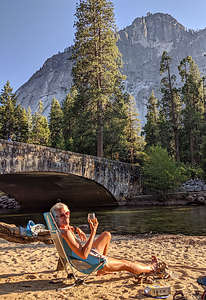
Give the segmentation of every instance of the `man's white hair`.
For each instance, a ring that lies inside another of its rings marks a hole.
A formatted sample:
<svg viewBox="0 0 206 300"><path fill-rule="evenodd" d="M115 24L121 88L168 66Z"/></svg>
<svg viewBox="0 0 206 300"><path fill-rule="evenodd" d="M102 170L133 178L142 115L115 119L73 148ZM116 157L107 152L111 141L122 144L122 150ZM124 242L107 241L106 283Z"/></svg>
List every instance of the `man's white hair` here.
<svg viewBox="0 0 206 300"><path fill-rule="evenodd" d="M57 203L53 206L52 206L51 210L50 210L54 217L55 219L56 215L58 215L58 211L63 208L64 209L68 209L69 210L68 206L65 204L60 202L58 203Z"/></svg>

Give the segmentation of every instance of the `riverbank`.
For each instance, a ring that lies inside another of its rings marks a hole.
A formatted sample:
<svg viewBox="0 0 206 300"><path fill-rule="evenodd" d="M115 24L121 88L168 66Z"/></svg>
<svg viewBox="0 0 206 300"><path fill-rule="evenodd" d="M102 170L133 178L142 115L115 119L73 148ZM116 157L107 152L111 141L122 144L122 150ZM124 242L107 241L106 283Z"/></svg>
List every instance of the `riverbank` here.
<svg viewBox="0 0 206 300"><path fill-rule="evenodd" d="M178 206L199 205L206 205L206 191L194 191L192 192L180 192L168 193L165 198L166 199L161 199L160 195L155 194L149 195L139 195L127 200L128 201L120 202L119 205L124 206L124 205L140 207L145 206Z"/></svg>
<svg viewBox="0 0 206 300"><path fill-rule="evenodd" d="M71 300L94 299L98 300L103 299L107 300L128 299L149 299L143 293L144 288L149 284L139 285L134 276L126 272L109 274L104 276L91 276L88 280L88 285L75 288L65 291L57 292L56 289L65 285L61 283L53 283L56 276L55 270L58 258L58 256L53 245L47 245L40 243L28 244L24 245L13 243L0 239L1 264L0 265L0 296L1 300L24 299L28 300L33 299L67 299ZM148 235L124 236L113 236L110 248L109 255L121 258L126 258L134 261L138 260L142 262L150 262L152 255L156 255L160 259L165 261L168 265L172 277L168 280L159 280L154 284L167 285L171 286L172 296L176 290L183 290L185 296L189 299L200 299L203 289L197 282L197 277L206 275L206 237L202 236L166 235ZM59 278L63 278L66 274L60 271ZM72 280L68 280L68 284L71 284ZM171 295L167 300L173 299Z"/></svg>

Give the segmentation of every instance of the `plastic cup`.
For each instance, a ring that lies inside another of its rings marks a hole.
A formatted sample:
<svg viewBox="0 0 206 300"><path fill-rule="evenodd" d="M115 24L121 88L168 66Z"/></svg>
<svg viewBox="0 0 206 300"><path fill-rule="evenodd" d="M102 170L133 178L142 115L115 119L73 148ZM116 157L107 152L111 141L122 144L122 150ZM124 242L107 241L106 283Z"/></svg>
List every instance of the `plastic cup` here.
<svg viewBox="0 0 206 300"><path fill-rule="evenodd" d="M95 219L95 213L88 213L88 220L92 220Z"/></svg>

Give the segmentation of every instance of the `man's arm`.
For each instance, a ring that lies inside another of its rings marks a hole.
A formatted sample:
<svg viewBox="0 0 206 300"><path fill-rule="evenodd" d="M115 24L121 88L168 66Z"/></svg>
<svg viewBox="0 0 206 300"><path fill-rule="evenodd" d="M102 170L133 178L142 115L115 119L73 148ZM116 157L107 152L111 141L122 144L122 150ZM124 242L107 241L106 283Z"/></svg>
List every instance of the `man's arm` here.
<svg viewBox="0 0 206 300"><path fill-rule="evenodd" d="M63 230L62 233L63 236L66 241L70 247L72 251L76 253L77 255L83 259L86 259L88 256L91 250L94 240L95 234L96 236L96 231L98 226L98 222L96 218L92 220L89 220L89 223L91 231L90 235L87 242L86 243L83 247L76 241L71 231L67 230Z"/></svg>
<svg viewBox="0 0 206 300"><path fill-rule="evenodd" d="M78 227L74 226L70 226L70 227L73 231L73 232L78 234L80 238L81 241L86 241L86 234Z"/></svg>

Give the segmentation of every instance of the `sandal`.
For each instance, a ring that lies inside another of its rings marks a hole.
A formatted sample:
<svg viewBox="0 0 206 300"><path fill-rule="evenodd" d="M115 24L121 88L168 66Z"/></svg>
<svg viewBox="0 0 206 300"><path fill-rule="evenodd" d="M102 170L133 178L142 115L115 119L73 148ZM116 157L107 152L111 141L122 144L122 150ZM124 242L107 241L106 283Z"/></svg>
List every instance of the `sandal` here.
<svg viewBox="0 0 206 300"><path fill-rule="evenodd" d="M176 291L174 295L173 296L173 300L187 300L184 295L181 289L180 291Z"/></svg>
<svg viewBox="0 0 206 300"><path fill-rule="evenodd" d="M153 283L154 280L159 279L166 279L170 278L170 274L166 271L168 269L167 265L163 262L161 261L157 261L157 258L154 256L152 256L152 263L154 266L154 270L148 273L142 273L136 276L138 283L142 283L140 284L146 283L150 284Z"/></svg>
<svg viewBox="0 0 206 300"><path fill-rule="evenodd" d="M152 272L153 276L158 279L168 279L170 276L171 275L167 272L168 268L165 262L161 261L158 261L156 257L154 256L152 256L152 262L154 265L154 270Z"/></svg>

